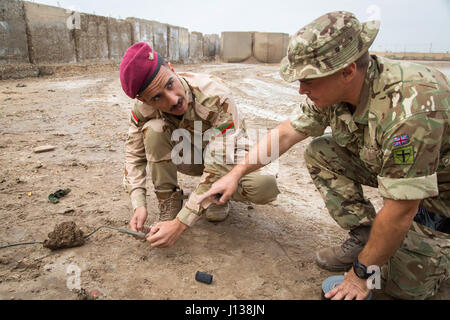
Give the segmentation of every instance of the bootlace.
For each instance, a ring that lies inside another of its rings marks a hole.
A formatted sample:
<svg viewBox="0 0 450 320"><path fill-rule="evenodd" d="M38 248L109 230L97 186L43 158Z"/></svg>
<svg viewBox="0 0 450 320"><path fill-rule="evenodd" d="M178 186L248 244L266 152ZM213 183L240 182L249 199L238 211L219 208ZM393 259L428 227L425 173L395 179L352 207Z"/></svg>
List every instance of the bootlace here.
<svg viewBox="0 0 450 320"><path fill-rule="evenodd" d="M361 245L362 241L359 240L356 236L356 234L352 231L350 231L349 234L350 236L341 246L344 252L345 252L352 249L356 246L357 246Z"/></svg>

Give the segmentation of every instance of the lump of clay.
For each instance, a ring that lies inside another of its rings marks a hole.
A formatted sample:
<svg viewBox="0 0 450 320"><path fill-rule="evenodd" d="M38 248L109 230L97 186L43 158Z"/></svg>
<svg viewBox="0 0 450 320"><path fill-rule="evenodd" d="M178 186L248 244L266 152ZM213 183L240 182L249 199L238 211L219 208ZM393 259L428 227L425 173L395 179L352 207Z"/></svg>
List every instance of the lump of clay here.
<svg viewBox="0 0 450 320"><path fill-rule="evenodd" d="M44 240L43 246L52 250L75 247L80 246L84 244L84 235L80 228L78 228L74 222L63 222L55 227L54 231L53 231L48 234L48 239Z"/></svg>

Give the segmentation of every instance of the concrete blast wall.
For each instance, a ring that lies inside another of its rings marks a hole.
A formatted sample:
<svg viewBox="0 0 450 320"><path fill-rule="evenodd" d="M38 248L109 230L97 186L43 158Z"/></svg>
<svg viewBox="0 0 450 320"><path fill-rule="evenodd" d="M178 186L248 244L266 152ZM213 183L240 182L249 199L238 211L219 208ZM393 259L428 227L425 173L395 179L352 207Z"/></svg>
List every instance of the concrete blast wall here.
<svg viewBox="0 0 450 320"><path fill-rule="evenodd" d="M25 14L23 8L23 3L11 0L2 0L0 3L0 64L19 63L29 63L29 55L26 31Z"/></svg>
<svg viewBox="0 0 450 320"><path fill-rule="evenodd" d="M37 4L28 2L24 2L25 14L28 30L28 40L30 56L30 62L35 64L66 63L71 63L76 62L75 43L73 34L67 25L68 18L68 14L65 9Z"/></svg>
<svg viewBox="0 0 450 320"><path fill-rule="evenodd" d="M108 18L105 17L87 14L80 14L80 29L74 29L76 49L77 61L81 62L88 61L105 60L109 59L108 36Z"/></svg>
<svg viewBox="0 0 450 320"><path fill-rule="evenodd" d="M198 62L202 57L203 59L203 37L202 33L197 32L193 32L190 34L189 45L189 57L191 61Z"/></svg>
<svg viewBox="0 0 450 320"><path fill-rule="evenodd" d="M289 35L282 33L269 33L255 32L254 37L253 50L253 54L256 59L261 62L266 63L279 63L287 54L287 50L289 39Z"/></svg>
<svg viewBox="0 0 450 320"><path fill-rule="evenodd" d="M214 34L208 34L203 36L203 56L206 57L215 57L215 56L220 54L220 38L218 35Z"/></svg>
<svg viewBox="0 0 450 320"><path fill-rule="evenodd" d="M253 32L222 32L221 39L221 57L224 62L241 62L252 56L252 52Z"/></svg>
<svg viewBox="0 0 450 320"><path fill-rule="evenodd" d="M218 52L219 36L210 34L211 39L205 49L203 34L196 32L190 33L186 28L164 24L159 22L133 18L123 20L76 12L62 8L17 0L0 0L0 79L17 78L42 74L51 74L58 64L112 60L120 61L126 51L134 42L147 42L165 59L174 63L184 63L197 62L204 57L214 57Z"/></svg>
<svg viewBox="0 0 450 320"><path fill-rule="evenodd" d="M180 61L184 63L188 63L189 59L190 44L189 39L190 39L189 30L185 28L180 27L179 30L178 38L179 42L179 57Z"/></svg>
<svg viewBox="0 0 450 320"><path fill-rule="evenodd" d="M174 62L175 63L180 61L180 56L179 35L179 27L170 25L168 25L168 54L167 58L170 62Z"/></svg>
<svg viewBox="0 0 450 320"><path fill-rule="evenodd" d="M126 51L132 44L132 25L125 20L121 20L110 18L108 18L108 39L109 55L109 59L116 60L121 60Z"/></svg>

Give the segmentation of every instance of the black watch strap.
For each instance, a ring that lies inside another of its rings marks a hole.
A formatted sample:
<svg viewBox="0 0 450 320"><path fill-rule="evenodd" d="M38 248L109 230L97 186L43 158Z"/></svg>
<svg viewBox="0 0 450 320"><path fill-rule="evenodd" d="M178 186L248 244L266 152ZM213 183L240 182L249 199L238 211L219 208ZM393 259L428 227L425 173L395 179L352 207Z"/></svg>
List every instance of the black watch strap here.
<svg viewBox="0 0 450 320"><path fill-rule="evenodd" d="M367 279L373 274L369 274L367 271L367 267L359 262L357 258L355 262L354 260L353 267L354 273L361 279Z"/></svg>

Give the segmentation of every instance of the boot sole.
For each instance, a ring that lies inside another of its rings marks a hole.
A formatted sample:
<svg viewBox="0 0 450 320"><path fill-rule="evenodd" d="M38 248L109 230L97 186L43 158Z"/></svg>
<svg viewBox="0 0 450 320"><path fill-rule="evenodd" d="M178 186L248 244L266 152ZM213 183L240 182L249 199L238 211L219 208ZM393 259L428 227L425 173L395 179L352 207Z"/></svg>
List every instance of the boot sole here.
<svg viewBox="0 0 450 320"><path fill-rule="evenodd" d="M338 265L340 266L335 265L331 265L321 261L316 253L315 257L315 261L318 266L323 269L334 272L341 272L348 271L352 266L352 264L344 265Z"/></svg>

